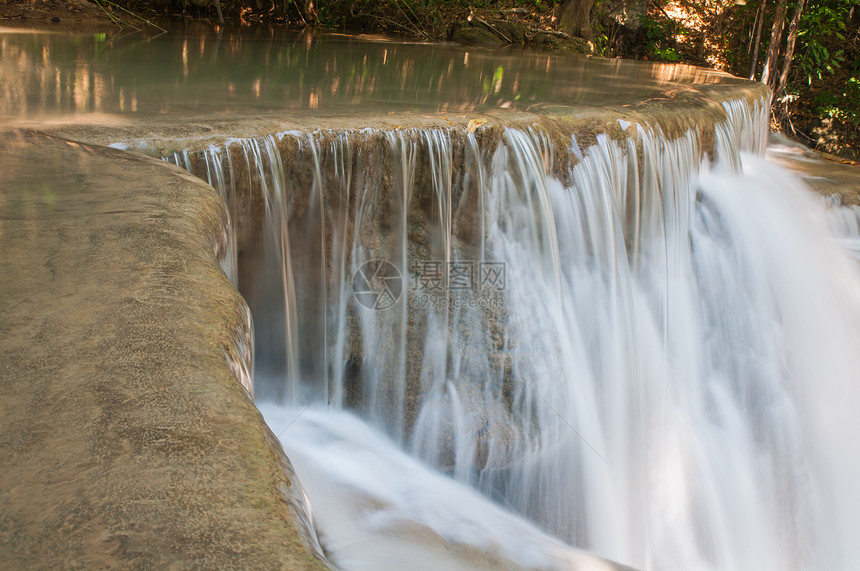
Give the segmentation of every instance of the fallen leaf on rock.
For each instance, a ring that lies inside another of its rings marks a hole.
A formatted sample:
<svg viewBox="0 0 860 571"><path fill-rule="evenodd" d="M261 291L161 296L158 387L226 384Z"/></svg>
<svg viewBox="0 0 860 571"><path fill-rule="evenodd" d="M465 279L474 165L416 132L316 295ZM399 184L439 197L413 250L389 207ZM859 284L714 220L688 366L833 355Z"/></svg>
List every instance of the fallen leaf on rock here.
<svg viewBox="0 0 860 571"><path fill-rule="evenodd" d="M478 127L488 122L484 119L473 119L468 122L467 128L467 132L470 134L474 133Z"/></svg>

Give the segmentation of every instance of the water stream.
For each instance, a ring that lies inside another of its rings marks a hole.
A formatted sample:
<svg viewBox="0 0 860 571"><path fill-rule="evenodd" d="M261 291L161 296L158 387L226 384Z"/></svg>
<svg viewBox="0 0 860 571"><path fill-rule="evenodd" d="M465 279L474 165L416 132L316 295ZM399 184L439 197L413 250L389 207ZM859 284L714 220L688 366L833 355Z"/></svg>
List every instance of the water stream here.
<svg viewBox="0 0 860 571"><path fill-rule="evenodd" d="M768 102L743 92L743 82L701 70L520 53L419 46L377 38L372 43L258 30L249 36L220 27L195 37L168 34L163 38L34 36L0 30L0 74L4 79L0 118L16 125L73 125L96 138L143 139L171 133L177 140L165 158L205 179L223 196L231 215L224 269L250 304L255 330L254 397L293 462L313 508L318 534L332 563L345 569L613 569L602 557L637 568L669 570L852 569L860 565L860 450L855 409L860 400L860 275L855 257L860 233L857 210L830 208L791 174L764 160ZM439 114L494 112L503 108L555 119L468 127ZM265 136L228 136L250 113L303 127ZM586 110L613 118L595 128L562 130ZM701 122L671 116L671 105L688 103L700 100ZM374 128L336 128L340 115L370 117ZM708 99L714 86L740 90L735 98ZM646 99L660 120L627 108ZM409 127L432 115L428 128Z"/></svg>
<svg viewBox="0 0 860 571"><path fill-rule="evenodd" d="M257 339L256 389L262 409L303 478L331 559L349 569L400 568L423 552L429 568L566 568L593 563L564 544L643 569L846 569L859 559L852 537L858 522L856 420L860 275L829 229L836 218L794 176L763 160L767 123L764 103L726 102L726 119L716 127L712 152L702 154L702 140L694 130L670 141L659 129L634 124L620 141L601 135L591 147L557 147L541 130L505 128L497 139L452 130L285 133L260 139L237 139L193 157L176 155L171 159L207 177L230 200L237 195L223 181L248 180L263 203L259 258L252 273L235 270L255 316ZM450 559L453 546L477 548L499 559ZM553 167L557 153L578 159L560 173Z"/></svg>

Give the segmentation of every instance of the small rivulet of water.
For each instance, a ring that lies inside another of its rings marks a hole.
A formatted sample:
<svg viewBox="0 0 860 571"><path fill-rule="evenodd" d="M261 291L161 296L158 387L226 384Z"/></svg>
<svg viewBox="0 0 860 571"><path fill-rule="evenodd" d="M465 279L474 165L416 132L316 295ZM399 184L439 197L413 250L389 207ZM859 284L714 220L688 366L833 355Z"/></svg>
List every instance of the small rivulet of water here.
<svg viewBox="0 0 860 571"><path fill-rule="evenodd" d="M642 569L848 569L860 562L860 449L855 409L860 403L860 274L827 225L858 226L855 212L838 222L790 174L763 161L768 104L729 101L706 149L699 130L668 139L656 126L623 124L624 136L599 136L586 148L573 136L563 145L537 127L288 133L250 139L235 139L201 152L172 155L168 159L207 179L227 200L234 224L226 269L250 303L256 330L255 391L268 419L295 464L314 508L319 533L333 562L346 569L611 568L569 546Z"/></svg>

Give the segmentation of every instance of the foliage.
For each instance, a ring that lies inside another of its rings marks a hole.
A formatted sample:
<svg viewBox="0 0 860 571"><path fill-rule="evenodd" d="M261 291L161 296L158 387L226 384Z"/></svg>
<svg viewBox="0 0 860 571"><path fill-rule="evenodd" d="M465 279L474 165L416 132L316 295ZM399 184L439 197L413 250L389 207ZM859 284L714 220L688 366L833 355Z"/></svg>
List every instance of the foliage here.
<svg viewBox="0 0 860 571"><path fill-rule="evenodd" d="M789 130L794 130L812 144L819 145L828 152L842 153L855 159L860 158L860 51L860 42L856 3L851 0L810 0L801 20L793 71L789 77L788 96L779 102L778 116Z"/></svg>
<svg viewBox="0 0 860 571"><path fill-rule="evenodd" d="M840 92L825 91L818 94L813 98L817 104L816 111L823 116L843 122L856 125L860 125L860 81L855 77L851 77L845 85L845 89Z"/></svg>
<svg viewBox="0 0 860 571"><path fill-rule="evenodd" d="M844 49L834 46L833 39L840 43L846 41L847 20L854 3L850 0L823 1L819 0L810 2L805 11L801 21L801 28L798 34L797 56L796 60L808 84L812 84L814 80L822 80L824 73L832 74L845 62Z"/></svg>
<svg viewBox="0 0 860 571"><path fill-rule="evenodd" d="M410 34L431 38L439 38L439 27L449 27L452 22L466 19L470 13L486 11L498 16L501 10L511 11L517 9L522 10L524 16L532 17L543 14L549 14L559 3L555 0L372 0L314 0L313 5L313 19L315 24L324 28L343 30L368 30ZM309 5L308 0L294 0Z"/></svg>
<svg viewBox="0 0 860 571"><path fill-rule="evenodd" d="M680 23L669 19L656 19L650 16L643 16L640 21L645 36L646 42L643 49L646 55L655 60L670 62L679 62L683 57L677 50L677 44L675 37L679 35L683 35L687 32Z"/></svg>
<svg viewBox="0 0 860 571"><path fill-rule="evenodd" d="M555 0L516 0L517 7L522 7L527 9L532 9L536 10L540 12L544 12L553 8L556 4Z"/></svg>
<svg viewBox="0 0 860 571"><path fill-rule="evenodd" d="M783 128L809 144L818 145L829 152L843 152L856 159L860 158L860 3L856 0L807 0L800 23L784 95L774 101L774 117ZM774 1L766 1L760 43L752 47L760 0L747 0L741 4L734 0L650 0L648 14L640 20L641 28L636 36L628 30L620 30L612 20L603 16L607 10L598 4L595 28L595 44L602 55L707 65L720 68L742 77L748 76L752 57L758 61L757 72L761 71L773 22ZM788 1L782 45L784 51L796 3ZM781 72L783 63L782 59L777 63L776 74ZM625 0L610 0L615 4L625 4ZM625 42L617 39L626 34Z"/></svg>

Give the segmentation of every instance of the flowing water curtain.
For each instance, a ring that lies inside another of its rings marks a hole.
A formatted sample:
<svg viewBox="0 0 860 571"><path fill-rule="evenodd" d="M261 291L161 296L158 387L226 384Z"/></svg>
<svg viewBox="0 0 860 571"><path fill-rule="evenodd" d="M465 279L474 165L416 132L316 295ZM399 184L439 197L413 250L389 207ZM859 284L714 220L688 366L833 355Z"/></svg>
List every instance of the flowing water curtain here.
<svg viewBox="0 0 860 571"><path fill-rule="evenodd" d="M760 270L771 251L748 247L734 192L724 191L701 166L702 148L697 131L669 141L658 128L634 124L620 143L601 136L591 148L554 149L539 131L505 129L499 139L444 130L281 135L277 138L232 143L241 151L229 166L250 172L268 213L260 233L263 264L273 278L258 278L245 295L272 314L261 346L272 362L257 379L273 398L324 403L353 410L412 453L571 543L625 561L645 564L650 558L669 568L747 568L775 561L788 569L810 560L801 548L819 514L808 490L812 477L796 391L797 378L783 327L792 298L772 295L780 286ZM767 126L767 102L725 104L726 121L716 125L713 152L719 177L743 186L741 151L762 152ZM500 305L479 304L490 293L474 288L456 294L444 287L434 303L421 302L429 287L426 272L450 286L453 271L465 264L494 264L505 269L504 286L491 292ZM364 307L353 294L355 273L376 260L387 261L402 278L400 294L386 307ZM569 153L580 158L568 173L552 171L552 153ZM234 180L235 172L211 180ZM213 169L225 166L209 157Z"/></svg>

